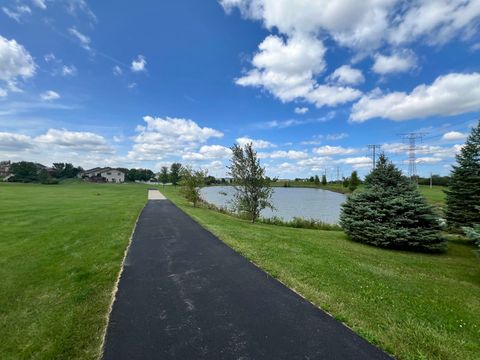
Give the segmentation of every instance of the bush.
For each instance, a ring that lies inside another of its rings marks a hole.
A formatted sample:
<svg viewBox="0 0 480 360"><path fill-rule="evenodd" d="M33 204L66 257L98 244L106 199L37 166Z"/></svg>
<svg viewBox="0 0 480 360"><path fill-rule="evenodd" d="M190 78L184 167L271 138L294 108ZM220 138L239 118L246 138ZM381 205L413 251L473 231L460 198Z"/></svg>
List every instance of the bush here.
<svg viewBox="0 0 480 360"><path fill-rule="evenodd" d="M382 155L379 159L376 168L365 178L365 191L350 196L342 208L340 222L343 229L352 240L381 247L401 249L411 249L427 251L437 251L444 250L446 243L440 233L440 220L430 205L426 201L412 181L401 174L397 168Z"/></svg>

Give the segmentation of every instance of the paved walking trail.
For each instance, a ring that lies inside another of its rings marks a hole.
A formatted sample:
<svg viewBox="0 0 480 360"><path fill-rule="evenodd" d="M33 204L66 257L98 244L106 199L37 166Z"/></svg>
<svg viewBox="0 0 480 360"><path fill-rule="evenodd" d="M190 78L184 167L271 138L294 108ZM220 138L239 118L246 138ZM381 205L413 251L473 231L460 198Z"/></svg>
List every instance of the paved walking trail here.
<svg viewBox="0 0 480 360"><path fill-rule="evenodd" d="M253 265L195 222L168 200L150 200L140 216L124 266L108 326L103 358L107 360L136 359L290 359L390 359L387 355Z"/></svg>

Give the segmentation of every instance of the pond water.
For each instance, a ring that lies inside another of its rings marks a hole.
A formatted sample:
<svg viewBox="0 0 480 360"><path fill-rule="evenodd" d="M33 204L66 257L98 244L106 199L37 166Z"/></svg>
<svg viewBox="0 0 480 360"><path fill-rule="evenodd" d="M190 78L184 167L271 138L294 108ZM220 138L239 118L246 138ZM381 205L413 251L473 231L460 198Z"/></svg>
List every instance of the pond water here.
<svg viewBox="0 0 480 360"><path fill-rule="evenodd" d="M296 217L319 220L331 224L337 223L339 219L341 208L341 204L346 201L346 196L342 194L320 189L308 188L284 188L280 187L275 189L272 198L272 203L276 210L264 209L260 215L265 218L269 218L275 216L288 221ZM214 186L201 188L201 196L207 202L217 206L230 208L232 199L235 191L232 186Z"/></svg>

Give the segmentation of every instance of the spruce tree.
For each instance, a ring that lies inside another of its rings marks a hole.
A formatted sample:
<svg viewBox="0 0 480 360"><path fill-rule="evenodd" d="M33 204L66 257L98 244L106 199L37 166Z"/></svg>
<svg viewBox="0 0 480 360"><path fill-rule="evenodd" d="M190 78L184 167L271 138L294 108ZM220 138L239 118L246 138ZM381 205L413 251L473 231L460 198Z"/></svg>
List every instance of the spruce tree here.
<svg viewBox="0 0 480 360"><path fill-rule="evenodd" d="M457 163L453 168L446 198L446 216L448 225L453 228L459 228L465 226L473 226L480 223L480 213L476 208L480 203L480 120L477 125L472 131L461 151L456 157Z"/></svg>
<svg viewBox="0 0 480 360"><path fill-rule="evenodd" d="M441 237L439 219L432 208L420 193L414 183L400 172L385 156L381 155L374 170L365 178L365 191L351 195L342 207L340 222L343 229L352 240L381 247L401 249L414 249L426 251L436 251L443 250L445 246L445 240Z"/></svg>

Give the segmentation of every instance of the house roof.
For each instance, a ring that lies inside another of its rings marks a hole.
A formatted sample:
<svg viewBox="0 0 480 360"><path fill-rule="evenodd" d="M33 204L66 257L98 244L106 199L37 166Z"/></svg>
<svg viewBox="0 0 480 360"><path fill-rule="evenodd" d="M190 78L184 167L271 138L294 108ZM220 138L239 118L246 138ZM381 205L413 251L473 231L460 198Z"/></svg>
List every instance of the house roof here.
<svg viewBox="0 0 480 360"><path fill-rule="evenodd" d="M109 167L105 167L103 168L99 167L95 167L95 168L90 169L82 172L82 174L99 173L100 173L113 170L118 171L124 173L124 172L118 169Z"/></svg>

